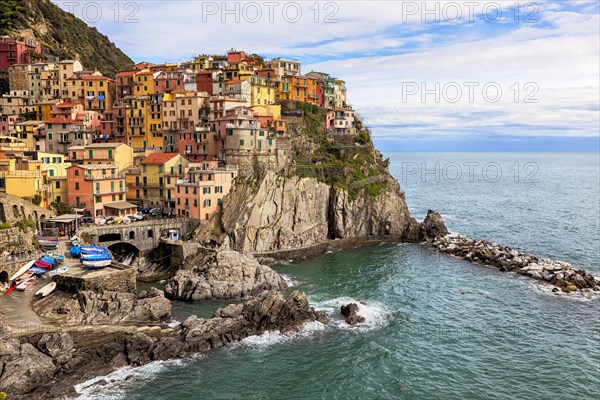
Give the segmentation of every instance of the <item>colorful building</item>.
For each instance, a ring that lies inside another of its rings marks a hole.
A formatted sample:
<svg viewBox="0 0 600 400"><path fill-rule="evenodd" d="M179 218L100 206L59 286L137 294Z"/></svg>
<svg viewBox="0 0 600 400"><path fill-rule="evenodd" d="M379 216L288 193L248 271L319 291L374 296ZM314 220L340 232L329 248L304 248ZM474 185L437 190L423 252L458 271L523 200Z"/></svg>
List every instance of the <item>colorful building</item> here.
<svg viewBox="0 0 600 400"><path fill-rule="evenodd" d="M82 162L85 164L97 164L112 165L117 167L117 171L120 172L133 166L133 150L129 145L118 143L96 143L85 146L82 153Z"/></svg>
<svg viewBox="0 0 600 400"><path fill-rule="evenodd" d="M109 215L105 209L106 206L116 202L126 201L127 188L125 182L125 174L119 173L115 165L101 164L83 164L81 165L73 165L67 169L68 185L68 203L71 207L84 208L86 216L92 216L98 219L104 216Z"/></svg>
<svg viewBox="0 0 600 400"><path fill-rule="evenodd" d="M7 70L11 65L18 64L29 64L34 63L41 58L42 52L41 44L37 41L32 39L9 37L10 36L0 37L0 70Z"/></svg>
<svg viewBox="0 0 600 400"><path fill-rule="evenodd" d="M191 164L187 170L184 178L176 181L176 200L175 211L177 216L194 218L200 220L208 220L215 214L221 211L223 197L228 194L231 189L234 180L237 175L237 168L231 167L219 168L217 162L207 162L198 164Z"/></svg>
<svg viewBox="0 0 600 400"><path fill-rule="evenodd" d="M183 178L185 170L190 163L187 159L176 153L154 153L145 158L141 163L141 167L140 180L134 184L141 189L140 193L143 206L149 206L162 207L168 209L174 209L175 205L175 184L177 180Z"/></svg>

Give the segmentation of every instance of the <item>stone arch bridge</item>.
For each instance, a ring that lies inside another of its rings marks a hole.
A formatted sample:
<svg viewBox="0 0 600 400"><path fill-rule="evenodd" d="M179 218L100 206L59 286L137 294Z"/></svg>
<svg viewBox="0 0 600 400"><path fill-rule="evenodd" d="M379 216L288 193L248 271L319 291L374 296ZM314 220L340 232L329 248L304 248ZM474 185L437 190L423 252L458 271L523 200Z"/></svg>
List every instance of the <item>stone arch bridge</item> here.
<svg viewBox="0 0 600 400"><path fill-rule="evenodd" d="M178 230L180 239L185 239L192 234L198 223L189 218L171 218L169 219L154 219L143 221L138 221L127 224L95 225L79 229L79 236L92 243L108 247L116 244L125 243L136 248L141 253L145 253L159 246L161 237L165 235L169 230Z"/></svg>

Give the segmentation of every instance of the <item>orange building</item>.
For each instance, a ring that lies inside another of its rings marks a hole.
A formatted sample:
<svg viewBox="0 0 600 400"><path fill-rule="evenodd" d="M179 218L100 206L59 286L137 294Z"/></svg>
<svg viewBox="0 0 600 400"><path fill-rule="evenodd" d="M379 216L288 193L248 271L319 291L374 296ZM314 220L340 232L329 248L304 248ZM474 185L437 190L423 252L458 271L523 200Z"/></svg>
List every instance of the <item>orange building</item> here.
<svg viewBox="0 0 600 400"><path fill-rule="evenodd" d="M81 165L73 165L67 169L68 195L68 202L71 207L85 208L85 215L94 217L97 219L107 215L113 215L107 209L114 203L126 201L126 192L125 175L118 172L117 166L105 164L85 164Z"/></svg>
<svg viewBox="0 0 600 400"><path fill-rule="evenodd" d="M309 103L318 105L320 97L319 94L319 89L316 78L314 78L303 76L289 76L285 78L288 83L288 92L282 95L284 99Z"/></svg>

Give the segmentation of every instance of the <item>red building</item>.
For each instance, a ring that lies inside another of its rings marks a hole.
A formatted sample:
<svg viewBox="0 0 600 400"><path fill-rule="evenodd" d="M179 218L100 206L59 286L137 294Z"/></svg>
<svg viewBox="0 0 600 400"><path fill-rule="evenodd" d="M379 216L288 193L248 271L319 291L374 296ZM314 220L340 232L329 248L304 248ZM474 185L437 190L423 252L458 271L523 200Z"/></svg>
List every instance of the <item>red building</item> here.
<svg viewBox="0 0 600 400"><path fill-rule="evenodd" d="M185 91L185 84L184 86L185 78L184 73L180 71L175 71L173 72L161 72L159 76L156 79L155 92L160 94L169 93L173 91Z"/></svg>
<svg viewBox="0 0 600 400"><path fill-rule="evenodd" d="M207 92L211 97L214 93L214 72L210 71L206 71L204 72L198 72L196 75L196 79L197 91L203 92Z"/></svg>
<svg viewBox="0 0 600 400"><path fill-rule="evenodd" d="M22 38L13 38L6 36L0 38L0 70L7 70L9 66L16 64L31 64L38 61L38 57L35 57L32 53L42 54L41 44L35 40Z"/></svg>

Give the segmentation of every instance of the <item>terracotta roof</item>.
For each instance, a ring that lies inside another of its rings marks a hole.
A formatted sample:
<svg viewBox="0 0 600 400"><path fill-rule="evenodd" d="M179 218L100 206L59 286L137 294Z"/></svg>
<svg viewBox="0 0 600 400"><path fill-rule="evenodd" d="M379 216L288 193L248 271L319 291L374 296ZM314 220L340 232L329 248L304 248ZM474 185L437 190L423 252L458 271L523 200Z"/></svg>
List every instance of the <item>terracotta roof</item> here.
<svg viewBox="0 0 600 400"><path fill-rule="evenodd" d="M91 75L83 77L83 80L93 80L97 81L106 80L111 80L113 79L103 76Z"/></svg>
<svg viewBox="0 0 600 400"><path fill-rule="evenodd" d="M49 118L51 119L44 121L47 123L66 124L78 124L78 121L72 120L73 119L55 118Z"/></svg>
<svg viewBox="0 0 600 400"><path fill-rule="evenodd" d="M116 77L129 76L135 75L134 74L138 71L124 71L117 74L116 73Z"/></svg>
<svg viewBox="0 0 600 400"><path fill-rule="evenodd" d="M163 164L167 162L173 158L179 155L178 153L154 153L146 157L142 163L144 165L158 165Z"/></svg>

